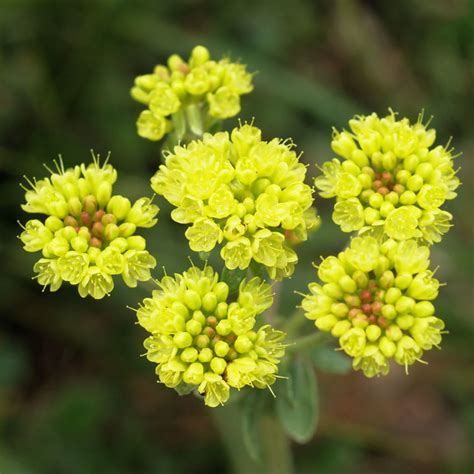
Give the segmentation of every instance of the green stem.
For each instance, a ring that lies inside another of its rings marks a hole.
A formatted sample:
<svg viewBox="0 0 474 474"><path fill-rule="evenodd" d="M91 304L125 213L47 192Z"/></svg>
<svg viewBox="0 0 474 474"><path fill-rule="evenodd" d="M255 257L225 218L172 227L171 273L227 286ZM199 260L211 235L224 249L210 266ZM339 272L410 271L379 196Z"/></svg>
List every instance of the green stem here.
<svg viewBox="0 0 474 474"><path fill-rule="evenodd" d="M291 447L290 442L279 421L275 416L268 415L262 418L261 427L262 440L265 464L265 474L292 474L294 470Z"/></svg>
<svg viewBox="0 0 474 474"><path fill-rule="evenodd" d="M300 338L294 341L295 342L287 347L286 352L289 353L299 352L318 345L325 343L330 340L330 335L326 333L318 332Z"/></svg>
<svg viewBox="0 0 474 474"><path fill-rule="evenodd" d="M260 438L262 445L262 461L258 462L251 458L244 443L241 423L242 411L240 403L234 403L212 410L212 416L222 438L232 466L232 474L294 474L291 448L290 443L281 425L275 417L268 414L262 417L259 429Z"/></svg>
<svg viewBox="0 0 474 474"><path fill-rule="evenodd" d="M241 422L241 410L238 403L232 403L212 410L212 416L215 424L219 432L228 455L232 468L232 474L256 474L261 472L262 466L251 458L245 446L242 435Z"/></svg>
<svg viewBox="0 0 474 474"><path fill-rule="evenodd" d="M286 333L288 337L291 337L299 332L300 328L309 322L304 316L303 312L301 310L297 310L288 318L282 329Z"/></svg>

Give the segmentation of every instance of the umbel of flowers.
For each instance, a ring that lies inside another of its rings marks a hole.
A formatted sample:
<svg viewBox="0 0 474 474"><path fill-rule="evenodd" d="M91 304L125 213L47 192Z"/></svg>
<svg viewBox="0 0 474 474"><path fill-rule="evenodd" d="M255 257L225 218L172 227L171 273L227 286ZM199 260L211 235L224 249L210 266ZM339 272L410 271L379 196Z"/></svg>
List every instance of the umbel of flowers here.
<svg viewBox="0 0 474 474"><path fill-rule="evenodd" d="M161 139L167 133L177 129L185 129L188 124L193 129L208 130L216 121L237 115L240 111L240 96L253 91L252 76L242 64L231 62L227 57L217 61L211 60L209 52L204 46L195 46L187 62L175 54L169 57L167 65L157 65L152 73L136 77L131 93L133 98L147 106L146 110L142 111L137 122L138 133L141 137L156 141Z"/></svg>
<svg viewBox="0 0 474 474"><path fill-rule="evenodd" d="M151 334L144 342L147 359L157 364L156 371L160 381L168 387L189 391L195 389L204 396L206 406L215 407L223 404L229 399L231 387L239 390L246 386L263 389L273 384L277 376L278 364L284 354L283 333L266 324L256 329L256 317L272 305L273 299L270 286L256 277L241 282L236 300L230 301L228 284L219 280L218 274L208 265L202 270L193 266L182 274L167 276L157 282L159 289L154 291L151 298L145 298L137 312L138 323Z"/></svg>
<svg viewBox="0 0 474 474"><path fill-rule="evenodd" d="M20 237L26 251L43 253L33 267L39 283L53 291L58 290L64 281L77 286L81 297L89 295L99 300L111 292L114 286L113 275L120 275L129 287L137 287L137 281L147 281L150 277L150 271L156 264L154 257L147 252L145 239L136 233L138 227L152 227L157 221L158 207L147 198L141 198L132 204L129 199L119 195L112 195L112 188L117 178L117 171L106 161L101 165L98 157L93 156L93 162L88 165L82 164L66 170L62 162L56 163L57 171L42 180L27 180L29 187L24 186L26 203L22 205L24 211L49 217L27 220Z"/></svg>
<svg viewBox="0 0 474 474"><path fill-rule="evenodd" d="M415 240L397 241L390 239L381 244L370 235L352 239L350 246L336 257L331 256L323 260L317 270L322 284L313 283L309 285L310 294L301 302L307 318L315 321L316 327L322 331L329 332L338 339L341 347L353 360L354 369L363 371L366 376L386 375L389 371L389 360L393 359L397 363L406 367L421 359L423 352L440 345L445 323L435 315L435 309L431 301L437 297L440 284L429 269L429 247L419 245Z"/></svg>
<svg viewBox="0 0 474 474"><path fill-rule="evenodd" d="M315 183L324 198L336 197L337 201L334 208L333 220L346 232L377 228L390 237L398 240L420 238L430 244L440 241L443 234L449 230L452 215L441 208L446 201L454 198L459 182L453 164L452 150L440 145L433 146L437 133L422 123L422 113L416 123L412 125L406 117L398 121L394 112L380 119L375 112L368 116L357 116L349 122L351 131L333 132L332 149L344 160L334 159L322 165L323 175L316 178Z"/></svg>
<svg viewBox="0 0 474 474"><path fill-rule="evenodd" d="M309 231L319 227L319 218L312 206L312 189L304 183L306 168L300 161L291 143L275 139L268 142L262 140L260 129L246 124L233 130L230 135L226 132L204 135L202 140L196 140L185 146L176 146L173 153L166 154L166 162L151 179L151 187L176 207L170 215L178 223L191 224L186 233L191 249L198 252L210 252L217 244L222 244L220 254L229 269L246 269L252 261L264 266L272 279L279 279L291 275L298 258L290 243L294 240L305 241Z"/></svg>

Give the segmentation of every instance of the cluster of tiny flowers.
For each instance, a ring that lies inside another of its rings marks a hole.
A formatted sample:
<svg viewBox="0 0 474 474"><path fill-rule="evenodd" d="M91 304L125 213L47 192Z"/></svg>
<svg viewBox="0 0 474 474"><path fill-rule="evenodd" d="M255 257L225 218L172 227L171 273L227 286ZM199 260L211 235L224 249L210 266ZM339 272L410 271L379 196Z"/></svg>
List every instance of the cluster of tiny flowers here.
<svg viewBox="0 0 474 474"><path fill-rule="evenodd" d="M210 59L209 51L204 46L196 46L192 51L189 61L185 62L181 57L175 54L169 57L168 66L157 65L152 74L138 76L135 80L135 84L130 93L134 99L146 105L148 109L141 112L137 122L138 133L141 137L156 141L172 130L174 114L192 107L199 106L198 112L215 119L224 119L237 115L240 111L240 96L251 92L253 88L251 74L247 72L244 65L232 62L226 58L216 61Z"/></svg>
<svg viewBox="0 0 474 474"><path fill-rule="evenodd" d="M148 360L157 364L156 373L162 383L171 388L190 387L203 395L206 406L215 407L223 404L229 399L231 386L238 390L246 386L263 389L273 384L277 376L279 360L284 356L285 348L283 344L284 333L266 325L256 329L256 316L272 305L273 299L270 286L257 277L241 282L236 300L230 302L228 285L219 279L211 267L206 266L203 270L193 267L182 274L177 274L173 277L167 276L157 283L160 289L153 291L152 297L144 300L137 312L138 323L151 334L144 343Z"/></svg>
<svg viewBox="0 0 474 474"><path fill-rule="evenodd" d="M348 232L378 228L389 237L399 240L419 238L430 244L440 241L443 234L449 230L452 216L449 212L440 209L443 204L456 196L455 190L460 184L453 166L453 151L439 145L432 148L437 133L422 123L422 115L413 126L406 117L398 121L394 112L381 119L374 113L368 116L358 116L348 122L352 131L333 132L332 150L345 159L341 162L336 158L322 166L323 175L316 178L315 183L324 198L337 197L332 218L344 232Z"/></svg>
<svg viewBox="0 0 474 474"><path fill-rule="evenodd" d="M77 286L81 297L89 295L98 300L111 292L114 286L113 275L121 274L124 281L129 287L135 287L138 281L150 280L150 270L156 266L156 262L146 249L146 240L135 233L138 227L151 228L157 221L158 207L147 198L138 199L133 205L126 197L112 194L112 187L117 178L117 171L106 161L101 165L97 156L89 166L84 164L65 170L62 161L57 166L57 173L50 170L51 176L38 180L27 180L29 187L24 187L26 203L22 205L23 210L29 213L47 215L46 220L32 219L27 221L20 236L27 252L42 252L42 256L33 267L38 282L52 291L58 290L64 281Z"/></svg>
<svg viewBox="0 0 474 474"><path fill-rule="evenodd" d="M192 224L185 233L193 251L209 252L218 244L222 243L220 254L229 269L246 269L252 260L264 266L272 279L279 279L291 275L298 258L290 244L307 239L308 231L319 227L319 218L312 206L312 189L304 183L306 168L292 148L292 144L274 138L271 142L262 141L259 129L248 124L234 129L230 135L226 132L204 135L202 140L193 141L185 147L178 146L166 156L166 162L151 180L153 190L164 197L176 207L171 214L174 221L185 224Z"/></svg>
<svg viewBox="0 0 474 474"><path fill-rule="evenodd" d="M393 358L397 363L406 367L421 359L423 352L440 345L445 323L435 315L435 309L431 301L437 297L440 284L429 270L429 248L421 246L414 240L396 241L390 238L381 245L374 237L364 236L352 239L350 247L335 256L324 259L318 268L318 275L323 284L311 283L309 287L311 294L305 297L302 304L306 317L314 321L317 328L339 338L340 347L353 359L354 370L362 370L367 377L389 373L388 361Z"/></svg>

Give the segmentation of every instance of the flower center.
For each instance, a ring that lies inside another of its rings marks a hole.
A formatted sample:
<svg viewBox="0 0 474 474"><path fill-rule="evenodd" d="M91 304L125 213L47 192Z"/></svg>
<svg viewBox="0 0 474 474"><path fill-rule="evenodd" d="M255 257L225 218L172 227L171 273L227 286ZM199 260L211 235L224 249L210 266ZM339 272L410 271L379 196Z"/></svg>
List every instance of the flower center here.
<svg viewBox="0 0 474 474"><path fill-rule="evenodd" d="M382 314L382 310L384 303L385 290L379 287L377 282L374 280L370 280L365 289L361 290L358 297L351 297L345 300L351 308L348 314L348 318L363 325L366 323L379 326L380 328L385 329L389 326L389 321Z"/></svg>
<svg viewBox="0 0 474 474"><path fill-rule="evenodd" d="M393 191L400 195L405 191L405 187L401 184L397 183L396 176L395 178L396 173L394 173L387 171L381 172L375 172L375 178L372 184L372 187L375 192L377 192L383 196L386 196L389 192Z"/></svg>
<svg viewBox="0 0 474 474"><path fill-rule="evenodd" d="M63 221L65 226L71 227L82 237L86 238L90 246L100 249L106 246L106 242L109 242L117 236L115 230L117 219L113 214L107 212L98 206L97 199L91 195L84 198L82 206L78 213L67 215Z"/></svg>

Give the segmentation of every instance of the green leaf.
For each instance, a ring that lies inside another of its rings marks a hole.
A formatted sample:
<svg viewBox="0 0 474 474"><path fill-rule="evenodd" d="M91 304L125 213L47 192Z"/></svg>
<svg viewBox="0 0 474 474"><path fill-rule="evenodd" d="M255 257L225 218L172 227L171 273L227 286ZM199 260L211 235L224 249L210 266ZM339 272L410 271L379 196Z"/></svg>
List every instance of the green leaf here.
<svg viewBox="0 0 474 474"><path fill-rule="evenodd" d="M317 384L311 361L305 358L295 358L290 364L288 371L289 380L280 382L281 389L277 392L276 405L276 410L279 418L288 435L297 442L304 443L310 440L314 434L316 427L318 416L318 397Z"/></svg>
<svg viewBox="0 0 474 474"><path fill-rule="evenodd" d="M257 462L262 462L262 449L260 431L260 422L264 409L266 393L257 390L253 390L241 401L242 409L242 416L241 421L243 441L248 453L253 460Z"/></svg>
<svg viewBox="0 0 474 474"><path fill-rule="evenodd" d="M178 386L174 387L174 390L181 396L187 395L191 393L196 389L196 385L187 384L183 382L181 382Z"/></svg>
<svg viewBox="0 0 474 474"><path fill-rule="evenodd" d="M336 350L332 347L328 346L313 347L308 353L315 367L324 372L335 374L346 374L352 370L352 359L342 352Z"/></svg>

